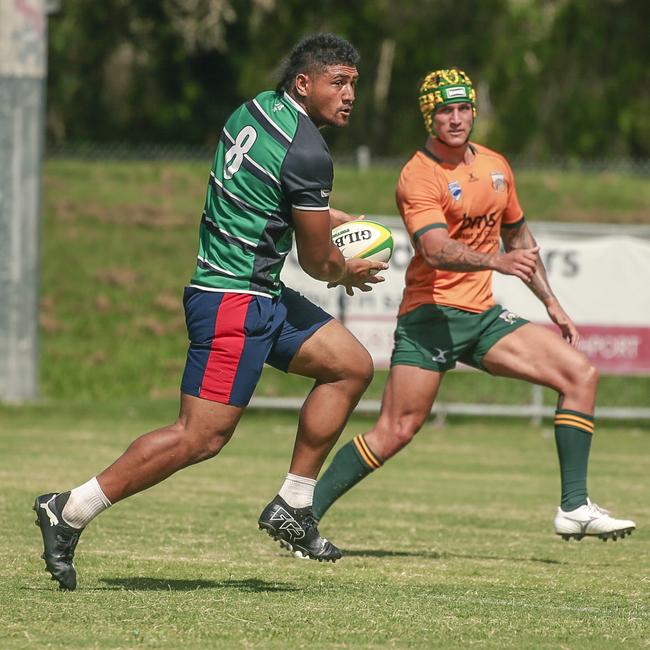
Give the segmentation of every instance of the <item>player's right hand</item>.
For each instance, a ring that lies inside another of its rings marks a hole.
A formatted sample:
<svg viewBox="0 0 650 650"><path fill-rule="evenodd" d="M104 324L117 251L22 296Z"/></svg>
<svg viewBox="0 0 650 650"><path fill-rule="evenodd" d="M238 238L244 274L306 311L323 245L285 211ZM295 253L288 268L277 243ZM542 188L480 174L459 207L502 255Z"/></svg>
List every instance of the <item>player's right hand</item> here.
<svg viewBox="0 0 650 650"><path fill-rule="evenodd" d="M580 335L574 323L561 306L554 296L550 301L546 303L547 312L552 321L560 328L563 337L572 347L577 348L580 341Z"/></svg>
<svg viewBox="0 0 650 650"><path fill-rule="evenodd" d="M344 275L336 282L331 282L326 285L330 288L341 285L345 287L347 295L354 296L354 288L367 292L372 290L372 285L385 281L385 277L378 275L379 271L388 269L388 264L383 262L378 262L357 258L351 258L346 261Z"/></svg>
<svg viewBox="0 0 650 650"><path fill-rule="evenodd" d="M495 262L495 270L500 273L507 275L513 275L528 283L532 280L537 268L540 246L524 249L516 249L500 255Z"/></svg>

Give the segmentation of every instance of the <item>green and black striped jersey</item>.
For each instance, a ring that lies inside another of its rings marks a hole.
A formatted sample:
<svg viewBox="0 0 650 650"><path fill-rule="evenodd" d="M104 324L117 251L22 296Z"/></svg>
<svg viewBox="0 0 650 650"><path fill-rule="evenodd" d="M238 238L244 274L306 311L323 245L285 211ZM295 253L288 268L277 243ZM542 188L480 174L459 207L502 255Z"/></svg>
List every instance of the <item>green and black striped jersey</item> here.
<svg viewBox="0 0 650 650"><path fill-rule="evenodd" d="M292 208L317 211L328 211L333 179L333 164L328 148L319 131L302 107L287 94L268 91L243 104L227 120L218 144L208 185L206 199L200 227L197 266L191 281L192 286L209 290L252 293L276 297L280 292L280 272L293 243Z"/></svg>

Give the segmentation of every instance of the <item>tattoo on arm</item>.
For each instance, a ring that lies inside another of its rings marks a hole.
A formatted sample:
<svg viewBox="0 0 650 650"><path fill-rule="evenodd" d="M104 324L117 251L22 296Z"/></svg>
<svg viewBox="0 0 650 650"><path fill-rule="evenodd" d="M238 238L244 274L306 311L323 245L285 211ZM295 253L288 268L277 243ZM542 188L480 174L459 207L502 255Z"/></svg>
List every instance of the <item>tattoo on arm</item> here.
<svg viewBox="0 0 650 650"><path fill-rule="evenodd" d="M491 263L494 255L477 252L462 244L449 238L435 254L425 255L427 262L436 268L447 270L465 272L483 270L491 268Z"/></svg>
<svg viewBox="0 0 650 650"><path fill-rule="evenodd" d="M525 222L515 228L502 228L501 235L506 252L518 249L535 247L537 243ZM545 303L548 299L555 297L551 289L543 262L538 258L537 268L533 276L531 281L528 285L532 292L537 296L539 300Z"/></svg>

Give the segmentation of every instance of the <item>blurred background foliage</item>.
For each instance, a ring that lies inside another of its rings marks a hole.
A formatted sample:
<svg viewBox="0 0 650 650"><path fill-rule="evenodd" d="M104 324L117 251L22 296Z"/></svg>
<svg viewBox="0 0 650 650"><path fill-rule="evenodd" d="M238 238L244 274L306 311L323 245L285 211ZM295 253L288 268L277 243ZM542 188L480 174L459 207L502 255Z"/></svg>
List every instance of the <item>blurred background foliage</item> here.
<svg viewBox="0 0 650 650"><path fill-rule="evenodd" d="M335 153L345 153L365 144L378 156L405 154L422 143L423 131L415 99L417 83L428 70L455 64L467 70L479 90L479 118L474 139L506 152L546 160L559 156L578 159L612 157L650 158L650 2L643 0L374 0L305 2L301 0L108 0L98 3L81 0L62 0L59 11L49 18L48 140L52 143L99 142L214 144L228 114L242 101L275 84L277 67L298 38L319 31L332 31L349 39L361 52L358 99L351 126L342 133L332 131L326 136Z"/></svg>

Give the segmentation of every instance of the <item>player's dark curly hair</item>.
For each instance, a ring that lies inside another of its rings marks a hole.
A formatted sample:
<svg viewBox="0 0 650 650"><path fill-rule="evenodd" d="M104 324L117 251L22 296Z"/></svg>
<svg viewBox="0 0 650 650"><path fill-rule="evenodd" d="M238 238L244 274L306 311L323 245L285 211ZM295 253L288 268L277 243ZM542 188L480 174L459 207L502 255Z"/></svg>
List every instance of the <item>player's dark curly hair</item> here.
<svg viewBox="0 0 650 650"><path fill-rule="evenodd" d="M280 70L279 81L276 87L278 93L291 90L296 76L301 73L308 73L319 72L332 65L342 65L355 66L360 58L358 51L346 40L334 34L328 33L319 33L305 38L298 42L283 63Z"/></svg>

